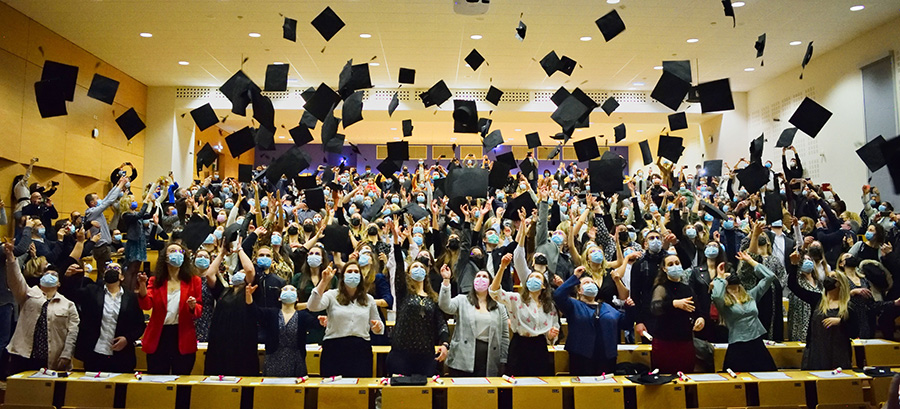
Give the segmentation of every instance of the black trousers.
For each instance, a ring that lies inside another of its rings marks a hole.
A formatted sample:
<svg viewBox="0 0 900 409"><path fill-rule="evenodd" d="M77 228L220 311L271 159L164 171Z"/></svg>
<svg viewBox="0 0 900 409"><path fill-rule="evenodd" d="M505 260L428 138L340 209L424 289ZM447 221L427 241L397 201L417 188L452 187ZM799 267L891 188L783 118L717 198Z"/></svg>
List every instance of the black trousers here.
<svg viewBox="0 0 900 409"><path fill-rule="evenodd" d="M135 366L132 359L125 357L114 355L104 355L91 351L83 357L84 367L85 371L94 372L129 373L134 372Z"/></svg>
<svg viewBox="0 0 900 409"><path fill-rule="evenodd" d="M596 350L593 357L589 358L569 352L569 374L575 376L598 376L604 374L614 374L617 358L607 359L603 358Z"/></svg>
<svg viewBox="0 0 900 409"><path fill-rule="evenodd" d="M476 340L475 358L473 370L472 372L468 372L455 369L451 367L449 371L451 376L456 377L465 377L469 376L476 377L486 377L488 349L489 350L487 341Z"/></svg>
<svg viewBox="0 0 900 409"><path fill-rule="evenodd" d="M386 365L387 374L392 375L403 375L407 376L414 375L422 375L428 377L437 374L437 362L434 354L426 353L413 353L399 350L393 347L386 358Z"/></svg>
<svg viewBox="0 0 900 409"><path fill-rule="evenodd" d="M552 364L552 357L547 347L546 337L542 335L534 337L527 337L515 334L510 341L508 357L508 364L509 372L515 376L554 376L554 371Z"/></svg>
<svg viewBox="0 0 900 409"><path fill-rule="evenodd" d="M11 375L27 371L35 371L48 366L46 361L32 358L27 358L13 354L9 354L10 358L9 368L10 370L9 375Z"/></svg>
<svg viewBox="0 0 900 409"><path fill-rule="evenodd" d="M147 374L174 375L190 375L193 369L196 353L184 354L180 353L178 345L178 325L164 325L160 337L156 352L147 355Z"/></svg>
<svg viewBox="0 0 900 409"><path fill-rule="evenodd" d="M320 364L320 372L323 377L337 376L361 378L368 378L373 376L373 355L371 343L363 338L352 336L324 340L322 344L322 350Z"/></svg>

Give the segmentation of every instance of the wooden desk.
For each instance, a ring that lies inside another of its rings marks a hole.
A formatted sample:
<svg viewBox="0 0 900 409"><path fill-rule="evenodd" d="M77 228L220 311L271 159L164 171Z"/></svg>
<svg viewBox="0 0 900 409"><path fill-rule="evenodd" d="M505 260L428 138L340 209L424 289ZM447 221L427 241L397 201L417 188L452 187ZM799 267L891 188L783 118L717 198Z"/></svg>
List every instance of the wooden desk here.
<svg viewBox="0 0 900 409"><path fill-rule="evenodd" d="M574 404L575 408L594 407L598 406L598 403L602 403L601 407L618 408L625 408L624 390L625 386L622 382L622 378L616 378L617 383L613 384L590 384L572 383L573 389Z"/></svg>
<svg viewBox="0 0 900 409"><path fill-rule="evenodd" d="M512 393L512 408L525 408L537 406L537 402L541 408L548 409L562 409L562 391L563 385L561 381L567 386L571 386L570 382L563 380L566 378L548 377L541 377L547 384L537 385L516 385L505 382L501 387L511 389Z"/></svg>
<svg viewBox="0 0 900 409"><path fill-rule="evenodd" d="M322 384L322 379L314 379L304 384L308 387L317 387L317 400L319 409L348 409L367 408L369 404L369 385L376 385L379 379L369 378L360 378L356 384L350 385L345 385L328 383Z"/></svg>
<svg viewBox="0 0 900 409"><path fill-rule="evenodd" d="M62 378L55 379L49 378L28 378L33 372L17 374L8 377L4 403L7 404L49 406L53 404L53 399L55 387L55 382Z"/></svg>
<svg viewBox="0 0 900 409"><path fill-rule="evenodd" d="M208 409L239 408L241 400L241 390L242 386L249 385L249 380L245 378L236 383L202 383L206 376L201 376L191 375L182 377L176 382L179 384L186 384L191 386L190 401L190 409Z"/></svg>
<svg viewBox="0 0 900 409"><path fill-rule="evenodd" d="M411 409L431 408L432 404L432 389L429 384L424 386L386 386L381 389L381 408Z"/></svg>
<svg viewBox="0 0 900 409"><path fill-rule="evenodd" d="M806 396L804 383L807 377L806 373L799 371L784 371L791 379L780 379L766 380L753 378L750 374L741 374L741 378L752 378L757 384L760 406L806 406Z"/></svg>
<svg viewBox="0 0 900 409"><path fill-rule="evenodd" d="M900 366L900 343L886 340L877 339L873 340L853 340L854 354L863 357L864 366Z"/></svg>
<svg viewBox="0 0 900 409"><path fill-rule="evenodd" d="M248 384L253 387L253 404L254 408L270 408L287 407L301 409L305 408L305 389L303 384L262 384L263 378L254 377L252 378L247 378Z"/></svg>
<svg viewBox="0 0 900 409"><path fill-rule="evenodd" d="M174 408L176 403L177 385L177 381L169 383L144 382L138 381L132 377L131 379L127 380L126 393L126 407L138 409Z"/></svg>
<svg viewBox="0 0 900 409"><path fill-rule="evenodd" d="M872 379L865 376L859 377L858 374L849 371L845 371L853 377L826 379L818 379L811 375L809 377L815 379L817 400L818 404L843 404L865 402L863 391L863 379Z"/></svg>
<svg viewBox="0 0 900 409"><path fill-rule="evenodd" d="M499 404L498 397L498 389L505 382L499 378L488 378L490 384L486 385L462 385L454 384L451 378L443 378L445 384L433 386L437 388L442 387L447 389L447 409L497 409Z"/></svg>
<svg viewBox="0 0 900 409"><path fill-rule="evenodd" d="M133 374L125 374L101 380L80 380L79 378L86 375L83 373L71 373L66 381L66 390L64 400L66 406L83 407L113 407L115 395L115 384L133 378Z"/></svg>
<svg viewBox="0 0 900 409"><path fill-rule="evenodd" d="M636 397L637 407L644 409L686 409L685 384L679 383L662 385L639 385L636 389Z"/></svg>

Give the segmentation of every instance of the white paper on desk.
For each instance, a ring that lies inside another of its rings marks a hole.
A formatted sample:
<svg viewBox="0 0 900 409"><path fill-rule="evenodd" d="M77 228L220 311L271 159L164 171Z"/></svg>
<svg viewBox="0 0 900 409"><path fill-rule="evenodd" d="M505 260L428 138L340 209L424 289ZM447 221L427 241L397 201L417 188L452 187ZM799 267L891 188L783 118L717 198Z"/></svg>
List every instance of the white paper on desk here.
<svg viewBox="0 0 900 409"><path fill-rule="evenodd" d="M95 381L101 381L106 380L113 377L121 375L121 373L113 373L101 372L98 377L96 372L86 372L86 374L78 379L80 380Z"/></svg>
<svg viewBox="0 0 900 409"><path fill-rule="evenodd" d="M750 372L751 375L758 379L770 380L779 379L793 379L785 373L781 372Z"/></svg>
<svg viewBox="0 0 900 409"><path fill-rule="evenodd" d="M617 350L627 350L632 351L636 350L639 346L640 345L632 344L618 344L617 346Z"/></svg>
<svg viewBox="0 0 900 409"><path fill-rule="evenodd" d="M729 344L727 343L713 343L714 348L717 349L727 349L727 348Z"/></svg>
<svg viewBox="0 0 900 409"><path fill-rule="evenodd" d="M140 382L151 382L160 383L173 382L180 378L176 375L141 375Z"/></svg>
<svg viewBox="0 0 900 409"><path fill-rule="evenodd" d="M534 377L526 377L524 378L515 378L516 380L516 385L543 385L547 384L547 382L540 378Z"/></svg>
<svg viewBox="0 0 900 409"><path fill-rule="evenodd" d="M579 377L577 378L573 378L572 382L584 384L592 384L613 383L617 383L614 378L610 377L604 379L600 377Z"/></svg>
<svg viewBox="0 0 900 409"><path fill-rule="evenodd" d="M555 351L564 351L565 349L565 345L555 345L553 347Z"/></svg>
<svg viewBox="0 0 900 409"><path fill-rule="evenodd" d="M39 371L27 377L30 378L54 378L52 379L58 378L58 376L55 372L46 374L42 372Z"/></svg>
<svg viewBox="0 0 900 409"><path fill-rule="evenodd" d="M226 376L221 378L221 379L217 376L211 376L202 380L202 383L230 384L237 384L241 379L240 377Z"/></svg>
<svg viewBox="0 0 900 409"><path fill-rule="evenodd" d="M208 343L206 342L198 342L198 349L208 349Z"/></svg>
<svg viewBox="0 0 900 409"><path fill-rule="evenodd" d="M728 379L718 374L694 374L689 376L690 379L696 382L718 381L722 381Z"/></svg>
<svg viewBox="0 0 900 409"><path fill-rule="evenodd" d="M842 373L832 373L832 371L817 371L813 372L810 372L810 374L815 376L819 378L833 378L852 377L852 375L841 372Z"/></svg>
<svg viewBox="0 0 900 409"><path fill-rule="evenodd" d="M859 339L858 342L863 345L886 345L893 344L893 342L881 339Z"/></svg>
<svg viewBox="0 0 900 409"><path fill-rule="evenodd" d="M454 385L490 385L490 381L486 378L450 378Z"/></svg>
<svg viewBox="0 0 900 409"><path fill-rule="evenodd" d="M308 344L305 346L307 351L317 351L321 350L321 346L318 344Z"/></svg>
<svg viewBox="0 0 900 409"><path fill-rule="evenodd" d="M261 384L287 385L293 385L297 384L297 378L263 378Z"/></svg>
<svg viewBox="0 0 900 409"><path fill-rule="evenodd" d="M324 382L320 384L327 385L354 385L358 383L358 378L342 378L342 379L330 382Z"/></svg>

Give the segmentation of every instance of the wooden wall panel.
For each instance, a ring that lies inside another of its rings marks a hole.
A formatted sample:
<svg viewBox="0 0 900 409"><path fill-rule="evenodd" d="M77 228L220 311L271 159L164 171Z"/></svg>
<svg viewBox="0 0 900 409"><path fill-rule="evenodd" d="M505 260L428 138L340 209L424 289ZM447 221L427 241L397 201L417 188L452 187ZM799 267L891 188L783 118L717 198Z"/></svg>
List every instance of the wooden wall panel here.
<svg viewBox="0 0 900 409"><path fill-rule="evenodd" d="M3 34L0 38L0 49L5 50L15 55L24 61L27 51L28 27L30 19L21 13L4 3L0 2L0 27L3 27Z"/></svg>
<svg viewBox="0 0 900 409"><path fill-rule="evenodd" d="M3 141L0 145L0 157L13 160L18 160L20 152L21 140L23 99L25 90L24 83L26 64L24 60L6 51L0 50L0 75L0 127L3 131Z"/></svg>

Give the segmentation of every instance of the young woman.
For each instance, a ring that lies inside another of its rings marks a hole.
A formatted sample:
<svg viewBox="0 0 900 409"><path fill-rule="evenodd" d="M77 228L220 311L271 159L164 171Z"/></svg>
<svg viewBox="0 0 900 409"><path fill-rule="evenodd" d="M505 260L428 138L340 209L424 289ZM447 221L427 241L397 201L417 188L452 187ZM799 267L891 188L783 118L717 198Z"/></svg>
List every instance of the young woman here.
<svg viewBox="0 0 900 409"><path fill-rule="evenodd" d="M259 321L263 336L261 340L266 346L266 357L263 375L274 377L302 377L308 374L305 360L306 354L307 330L319 326L318 320L305 309L299 309L297 289L291 285L286 285L282 290L279 298L282 303L281 309L261 309Z"/></svg>
<svg viewBox="0 0 900 409"><path fill-rule="evenodd" d="M868 226L864 235L865 239L854 244L849 251L850 254L858 257L863 260L873 260L880 261L882 257L887 249L885 245L886 239L886 233L885 229L880 223L873 223Z"/></svg>
<svg viewBox="0 0 900 409"><path fill-rule="evenodd" d="M652 366L659 369L661 373L674 374L680 371L686 373L694 371L695 357L693 342L693 331L701 331L705 325L705 319L700 317L694 305L694 293L687 280L677 255L669 255L664 258L655 281L651 305L651 312L657 320L652 347L651 358Z"/></svg>
<svg viewBox="0 0 900 409"><path fill-rule="evenodd" d="M215 309L215 303L224 288L222 278L219 269L224 257L224 251L218 252L214 259L211 259L211 255L208 251L200 249L195 254L194 261L194 265L201 278L201 288L203 311L199 319L195 320L195 325L198 342L208 342L209 338L209 329Z"/></svg>
<svg viewBox="0 0 900 409"><path fill-rule="evenodd" d="M599 292L596 280L587 273L585 266L580 266L575 269L574 274L554 291L553 298L557 306L567 319L569 330L565 348L569 355L570 374L577 376L594 376L606 373L614 374L617 356L617 346L620 329L626 329L630 323L625 314L615 309L605 300L597 298ZM569 297L574 288L577 298ZM627 299L626 305L633 306L633 302Z"/></svg>
<svg viewBox="0 0 900 409"><path fill-rule="evenodd" d="M259 373L257 342L256 315L252 305L253 301L252 295L257 286L248 286L253 280L255 272L251 261L242 248L238 249L242 269L231 275L231 285L222 291L216 302L215 309L209 328L209 343L205 361L204 374L212 375L252 376Z"/></svg>
<svg viewBox="0 0 900 409"><path fill-rule="evenodd" d="M179 243L170 243L159 256L154 274L149 280L145 274L139 274L139 303L142 310L151 310L150 319L142 339L142 349L147 355L147 372L151 374L166 374L189 375L193 369L197 347L196 331L194 321L201 316L202 310L201 279L192 272L193 268L191 263L184 263L185 248Z"/></svg>
<svg viewBox="0 0 900 409"><path fill-rule="evenodd" d="M343 271L339 276L340 283L336 289L328 289L330 281L336 272L330 265L322 271L322 278L312 292L307 305L311 312L326 311L328 319L323 342L320 369L321 375L325 377L341 375L347 377L371 377L373 356L370 335L370 331L376 334L383 334L384 327L373 297L367 293L358 264L354 261L348 261L343 267Z"/></svg>
<svg viewBox="0 0 900 409"><path fill-rule="evenodd" d="M452 376L461 376L494 377L503 375L502 368L507 362L507 355L509 343L509 330L507 309L488 296L488 289L491 283L490 276L486 271L479 271L474 278L472 290L467 294L461 294L451 298L450 289L451 270L446 264L440 269L443 280L438 301L441 309L444 313L455 316L457 326L454 332L447 362Z"/></svg>
<svg viewBox="0 0 900 409"><path fill-rule="evenodd" d="M729 331L728 346L722 370L730 369L737 372L762 371L776 371L777 368L763 341L766 335L766 329L760 321L756 300L768 291L772 283L776 278L773 272L765 265L757 262L748 253L738 252L738 258L749 265L760 278L757 284L748 291L741 283L741 278L736 274L726 274L726 263L720 263L714 271L716 271L713 281L712 298Z"/></svg>
<svg viewBox="0 0 900 409"><path fill-rule="evenodd" d="M788 296L789 301L788 312L788 330L789 340L793 341L806 342L809 325L809 320L811 313L811 306L800 298L793 290ZM822 292L822 285L815 273L815 262L807 256L803 258L798 268L800 272L793 277L788 276L788 288L790 288L792 280L797 281L797 285L805 290L813 292Z"/></svg>
<svg viewBox="0 0 900 409"><path fill-rule="evenodd" d="M751 256L759 255L753 258L767 267L775 274L775 278L770 285L768 290L762 293L756 298L759 310L759 318L766 330L765 339L780 342L784 340L783 304L782 300L783 288L782 283L786 282L786 273L782 262L773 253L773 247L768 235L762 232L763 224L757 221L753 226L748 252ZM747 277L750 275L741 276L741 281L745 288L751 288L759 282L759 278L754 273L754 278ZM746 279L753 284L749 286Z"/></svg>

